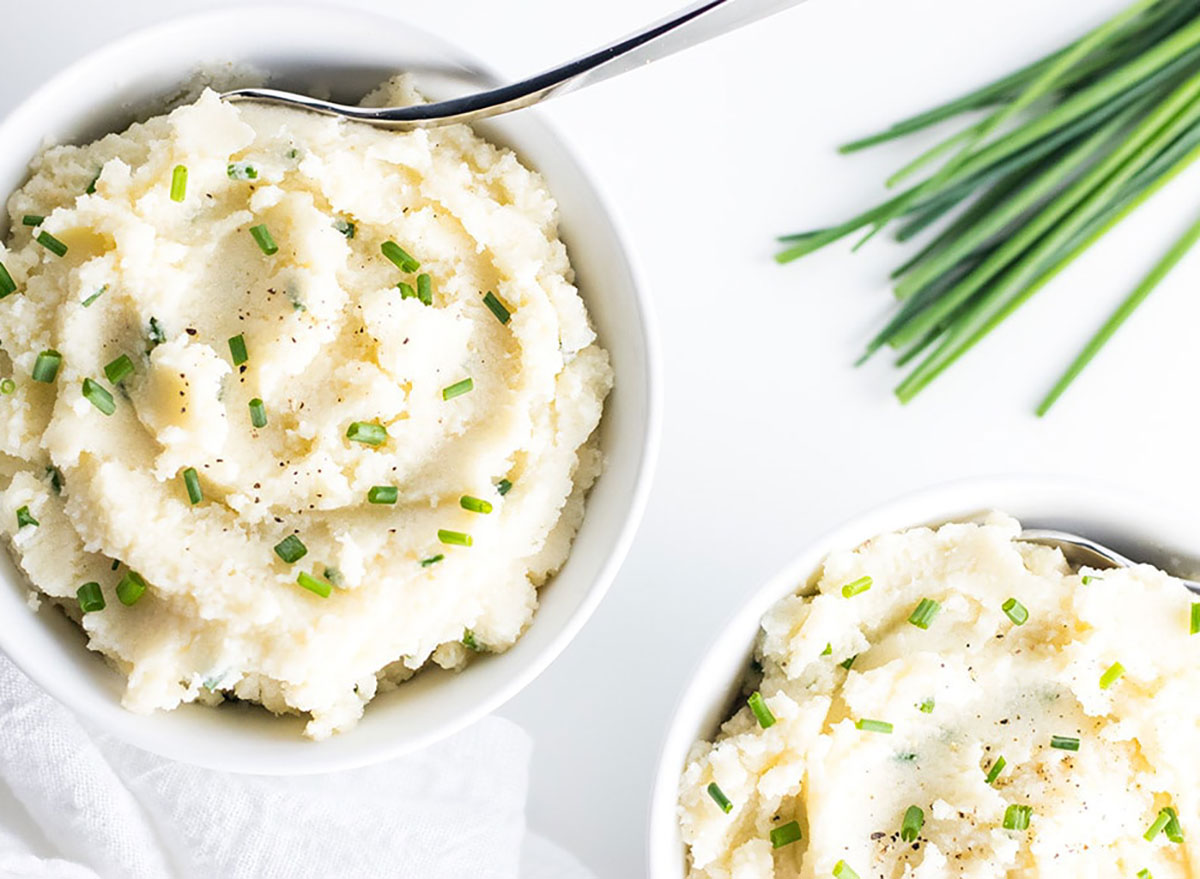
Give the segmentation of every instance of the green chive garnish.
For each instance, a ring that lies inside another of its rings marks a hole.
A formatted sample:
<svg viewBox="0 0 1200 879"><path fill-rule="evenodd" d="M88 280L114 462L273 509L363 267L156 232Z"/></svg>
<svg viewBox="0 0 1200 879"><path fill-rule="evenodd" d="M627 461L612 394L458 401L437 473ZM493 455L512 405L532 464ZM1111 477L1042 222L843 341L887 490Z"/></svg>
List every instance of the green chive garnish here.
<svg viewBox="0 0 1200 879"><path fill-rule="evenodd" d="M826 647L823 650L820 655L823 656L828 656L832 654L832 647L831 643L827 643Z"/></svg>
<svg viewBox="0 0 1200 879"><path fill-rule="evenodd" d="M511 312L498 298L493 292L487 292L483 298L483 302L498 320L502 324L506 324L510 321Z"/></svg>
<svg viewBox="0 0 1200 879"><path fill-rule="evenodd" d="M65 480L60 470L54 466L48 466L46 469L46 476L48 477L52 489L56 495L61 495L62 491L65 486Z"/></svg>
<svg viewBox="0 0 1200 879"><path fill-rule="evenodd" d="M251 227L249 231L262 252L266 255L272 255L278 252L278 246L266 225L260 224L253 227Z"/></svg>
<svg viewBox="0 0 1200 879"><path fill-rule="evenodd" d="M504 496L511 490L513 483L507 479L501 479L496 485L496 491L500 496Z"/></svg>
<svg viewBox="0 0 1200 879"><path fill-rule="evenodd" d="M1080 739L1073 737L1069 737L1054 735L1051 739L1050 746L1051 748L1069 751L1078 751L1080 747Z"/></svg>
<svg viewBox="0 0 1200 879"><path fill-rule="evenodd" d="M940 611L941 607L940 603L934 600L927 598L923 598L914 610L908 619L908 622L917 627L923 629L928 629L930 624Z"/></svg>
<svg viewBox="0 0 1200 879"><path fill-rule="evenodd" d="M894 729L893 723L878 720L866 719L860 719L855 724L856 728L863 731L886 734L891 734Z"/></svg>
<svg viewBox="0 0 1200 879"><path fill-rule="evenodd" d="M289 535L274 546L274 552L285 562L290 564L295 562L307 554L307 548L297 535Z"/></svg>
<svg viewBox="0 0 1200 879"><path fill-rule="evenodd" d="M1014 624L1019 626L1024 624L1028 620L1029 614L1024 605L1015 598L1008 598L1002 605L1002 610Z"/></svg>
<svg viewBox="0 0 1200 879"><path fill-rule="evenodd" d="M61 354L55 350L49 349L42 352L37 356L32 372L33 380L44 383L54 383L63 359Z"/></svg>
<svg viewBox="0 0 1200 879"><path fill-rule="evenodd" d="M769 728L776 723L776 719L759 691L755 691L748 697L748 704L758 723L763 730Z"/></svg>
<svg viewBox="0 0 1200 879"><path fill-rule="evenodd" d="M116 588L116 593L119 600L124 606L132 606L143 596L148 586L140 575L132 571L127 571L120 580Z"/></svg>
<svg viewBox="0 0 1200 879"><path fill-rule="evenodd" d="M264 402L259 398L254 398L249 401L248 406L252 425L256 428L266 427L267 421Z"/></svg>
<svg viewBox="0 0 1200 879"><path fill-rule="evenodd" d="M773 849L781 848L800 840L802 836L800 827L797 821L794 820L788 823L772 829L769 836Z"/></svg>
<svg viewBox="0 0 1200 879"><path fill-rule="evenodd" d="M385 241L381 246L381 250L384 256L387 258L401 270L407 272L415 272L420 266L420 262L407 253L406 251L393 241Z"/></svg>
<svg viewBox="0 0 1200 879"><path fill-rule="evenodd" d="M368 490L368 502L372 504L395 504L398 499L398 488L395 486L374 486Z"/></svg>
<svg viewBox="0 0 1200 879"><path fill-rule="evenodd" d="M1012 804L1008 806L1005 812L1003 820L1003 828L1009 830L1023 830L1028 829L1032 812L1032 806Z"/></svg>
<svg viewBox="0 0 1200 879"><path fill-rule="evenodd" d="M429 567L432 565L444 560L445 556L440 553L422 560L419 563L421 567Z"/></svg>
<svg viewBox="0 0 1200 879"><path fill-rule="evenodd" d="M860 879L859 875L843 860L839 860L835 865L832 872L834 879Z"/></svg>
<svg viewBox="0 0 1200 879"><path fill-rule="evenodd" d="M1169 807L1160 810L1154 821L1147 830L1144 835L1145 841L1151 841L1157 837L1159 833L1163 831L1171 821L1174 816L1174 810Z"/></svg>
<svg viewBox="0 0 1200 879"><path fill-rule="evenodd" d="M1153 876L1151 872L1148 868L1143 868L1136 873L1137 879L1153 879Z"/></svg>
<svg viewBox="0 0 1200 879"><path fill-rule="evenodd" d="M347 431L346 436L349 440L373 446L380 446L387 440L388 436L386 428L378 423L358 422L352 422Z"/></svg>
<svg viewBox="0 0 1200 879"><path fill-rule="evenodd" d="M0 299L4 298L16 291L17 285L4 265L0 262Z"/></svg>
<svg viewBox="0 0 1200 879"><path fill-rule="evenodd" d="M425 272L417 276L417 295L419 300L426 305L432 305L432 285L431 276Z"/></svg>
<svg viewBox="0 0 1200 879"><path fill-rule="evenodd" d="M471 629L464 629L461 641L462 644L473 652L482 652L483 649L480 645L474 633Z"/></svg>
<svg viewBox="0 0 1200 879"><path fill-rule="evenodd" d="M111 384L116 385L132 374L134 371L134 365L130 357L126 354L122 354L105 365L104 370L105 375Z"/></svg>
<svg viewBox="0 0 1200 879"><path fill-rule="evenodd" d="M444 400L447 401L459 396L467 393L473 390L473 379L468 377L443 389L442 394Z"/></svg>
<svg viewBox="0 0 1200 879"><path fill-rule="evenodd" d="M35 227L40 225L44 222L45 216L29 214L25 214L22 219L22 225L30 227Z"/></svg>
<svg viewBox="0 0 1200 879"><path fill-rule="evenodd" d="M301 571L297 577L297 583L307 590L323 598L328 598L331 593L332 589L330 584L316 578L305 572Z"/></svg>
<svg viewBox="0 0 1200 879"><path fill-rule="evenodd" d="M85 193L90 195L96 193L96 186L101 175L102 169L98 170L85 189Z"/></svg>
<svg viewBox="0 0 1200 879"><path fill-rule="evenodd" d="M82 395L106 416L111 416L115 410L115 401L111 394L103 387L89 378L85 378L82 383Z"/></svg>
<svg viewBox="0 0 1200 879"><path fill-rule="evenodd" d="M924 814L922 809L915 805L911 805L907 809L903 817L900 835L902 840L906 842L912 842L917 839L924 824Z"/></svg>
<svg viewBox="0 0 1200 879"><path fill-rule="evenodd" d="M183 478L190 503L193 505L199 504L203 499L203 495L199 479L198 473L194 467L188 467L183 472Z"/></svg>
<svg viewBox="0 0 1200 879"><path fill-rule="evenodd" d="M60 257L64 256L68 250L68 246L47 231L42 231L37 236L35 240L45 248Z"/></svg>
<svg viewBox="0 0 1200 879"><path fill-rule="evenodd" d="M1115 662L1101 675L1099 684L1101 689L1105 690L1109 688L1121 678L1125 672L1123 665L1119 662Z"/></svg>
<svg viewBox="0 0 1200 879"><path fill-rule="evenodd" d="M858 654L856 654L851 656L839 664L842 667L847 670L850 670L854 663L857 658Z"/></svg>
<svg viewBox="0 0 1200 879"><path fill-rule="evenodd" d="M353 239L355 236L356 228L355 223L339 218L332 223L334 229L341 233L348 239Z"/></svg>
<svg viewBox="0 0 1200 879"><path fill-rule="evenodd" d="M1092 575L1084 575L1081 579L1082 585L1090 585L1093 581L1103 579Z"/></svg>
<svg viewBox="0 0 1200 879"><path fill-rule="evenodd" d="M931 697L927 698L917 705L918 709L923 713L932 713L935 707L935 699Z"/></svg>
<svg viewBox="0 0 1200 879"><path fill-rule="evenodd" d="M1190 626L1190 634L1194 635L1200 633L1200 603L1192 603L1191 607Z"/></svg>
<svg viewBox="0 0 1200 879"><path fill-rule="evenodd" d="M439 529L437 533L439 541L445 544L452 545L464 546L468 547L473 545L472 537L468 534L451 530Z"/></svg>
<svg viewBox="0 0 1200 879"><path fill-rule="evenodd" d="M188 170L186 166L182 165L176 165L173 169L170 190L170 199L176 202L182 202L186 195L188 176Z"/></svg>
<svg viewBox="0 0 1200 879"><path fill-rule="evenodd" d="M230 179L241 180L255 180L258 176L258 171L253 165L243 162L227 164L227 175Z"/></svg>
<svg viewBox="0 0 1200 879"><path fill-rule="evenodd" d="M233 365L238 366L247 362L248 356L244 335L240 333L228 339L228 344Z"/></svg>
<svg viewBox="0 0 1200 879"><path fill-rule="evenodd" d="M162 325L155 316L149 317L147 337L150 350L166 341L166 332Z"/></svg>
<svg viewBox="0 0 1200 879"><path fill-rule="evenodd" d="M848 598L858 595L870 589L873 583L872 577L868 576L864 576L842 586L841 591L843 597Z"/></svg>
<svg viewBox="0 0 1200 879"><path fill-rule="evenodd" d="M1182 843L1184 840L1183 832L1175 810L1168 806L1165 810L1171 816L1164 829L1165 834L1172 843Z"/></svg>
<svg viewBox="0 0 1200 879"><path fill-rule="evenodd" d="M77 599L81 612L86 613L103 610L106 605L100 585L96 582L89 582L82 585L77 591Z"/></svg>
<svg viewBox="0 0 1200 879"><path fill-rule="evenodd" d="M92 304L107 291L109 285L103 285L82 301L81 306L87 308Z"/></svg>
<svg viewBox="0 0 1200 879"><path fill-rule="evenodd" d="M460 506L464 509L473 512L483 514L490 514L493 510L493 505L488 501L474 497L465 495L460 498Z"/></svg>
<svg viewBox="0 0 1200 879"><path fill-rule="evenodd" d="M18 529L22 528L28 525L36 527L40 524L31 514L28 506L22 506L16 510L17 525Z"/></svg>
<svg viewBox="0 0 1200 879"><path fill-rule="evenodd" d="M990 786L994 783L1006 766L1006 761L1003 756L999 756L988 771L985 778L985 783Z"/></svg>
<svg viewBox="0 0 1200 879"><path fill-rule="evenodd" d="M708 784L707 792L720 809L727 814L731 812L733 807L732 803L717 784L715 782Z"/></svg>
<svg viewBox="0 0 1200 879"><path fill-rule="evenodd" d="M417 298L417 292L409 283L402 281L396 285L399 291L400 291L401 299Z"/></svg>
<svg viewBox="0 0 1200 879"><path fill-rule="evenodd" d="M9 395L15 391L16 387L15 381L10 378L6 378L0 381L0 394Z"/></svg>

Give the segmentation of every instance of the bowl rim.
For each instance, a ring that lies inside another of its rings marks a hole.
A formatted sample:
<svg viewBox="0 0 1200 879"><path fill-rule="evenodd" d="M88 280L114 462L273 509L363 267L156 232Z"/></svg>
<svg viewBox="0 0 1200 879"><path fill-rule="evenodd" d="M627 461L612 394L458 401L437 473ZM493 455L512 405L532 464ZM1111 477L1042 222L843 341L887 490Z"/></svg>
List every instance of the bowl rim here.
<svg viewBox="0 0 1200 879"><path fill-rule="evenodd" d="M1054 512L1058 507L1072 507L1078 514L1133 528L1153 523L1153 533L1171 534L1170 522L1195 521L1195 515L1187 516L1181 503L1152 500L1143 492L1101 481L1071 477L1026 474L959 478L906 492L852 514L806 542L800 553L767 578L707 642L677 698L658 751L646 817L646 866L649 879L686 879L686 874L674 872L682 853L677 811L679 781L690 749L697 740L694 731L713 718L729 719L722 697L730 692L729 666L748 659L758 636L760 619L774 604L807 584L831 552L853 548L874 536L903 528L950 522L990 510L1006 511L1002 500L1048 509L1051 520L1070 514ZM1192 539L1188 556L1194 560L1200 553L1200 541ZM1025 513L1017 518L1037 520L1038 515ZM1179 551L1181 543L1169 543L1167 547ZM1136 552L1129 557L1140 562ZM749 641L741 636L750 631ZM1162 555L1162 543L1155 551Z"/></svg>
<svg viewBox="0 0 1200 879"><path fill-rule="evenodd" d="M494 712L528 686L550 666L587 623L607 593L628 554L644 516L658 462L661 441L663 397L659 330L640 259L631 243L624 216L617 210L600 176L579 153L574 142L535 109L523 109L526 125L551 141L556 152L585 181L589 195L624 260L639 334L635 346L644 359L645 416L636 449L637 459L632 492L627 496L622 520L609 544L604 558L575 607L545 645L496 688L452 720L387 746L360 747L340 757L264 765L241 758L215 758L166 742L160 732L146 733L135 722L139 716L127 711L127 719L106 710L102 700L44 671L4 630L0 632L0 651L45 692L99 730L157 755L212 769L267 775L301 775L358 768L391 759L441 741ZM80 78L82 72L157 38L252 15L281 14L350 19L391 29L402 29L425 41L450 62L461 66L483 84L502 82L488 63L439 35L429 32L401 16L311 0L292 3L254 2L174 15L127 32L97 46L55 72L0 117L0 138L37 111L54 93ZM202 53L188 61L193 67L205 63ZM44 625L37 614L29 614L30 625ZM181 66L181 83L188 70Z"/></svg>

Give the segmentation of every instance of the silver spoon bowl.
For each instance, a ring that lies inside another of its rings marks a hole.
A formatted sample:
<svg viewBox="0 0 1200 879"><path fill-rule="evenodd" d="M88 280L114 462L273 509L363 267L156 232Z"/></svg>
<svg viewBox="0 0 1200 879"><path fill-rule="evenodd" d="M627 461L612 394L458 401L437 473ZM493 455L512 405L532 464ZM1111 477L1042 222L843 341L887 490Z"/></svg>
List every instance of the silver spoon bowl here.
<svg viewBox="0 0 1200 879"><path fill-rule="evenodd" d="M1085 537L1068 532L1048 529L1027 529L1022 531L1019 537L1021 541L1057 548L1061 551L1068 562L1074 565L1102 569L1130 567L1137 563L1114 550ZM1200 583L1188 579L1178 578L1191 592L1200 593Z"/></svg>
<svg viewBox="0 0 1200 879"><path fill-rule="evenodd" d="M411 106L375 108L347 105L280 90L265 88L242 88L221 95L227 101L254 101L302 109L395 130L406 130L473 121L528 107L556 95L563 94L607 79L728 32L796 5L803 0L702 0L668 18L580 58L515 83L462 97Z"/></svg>

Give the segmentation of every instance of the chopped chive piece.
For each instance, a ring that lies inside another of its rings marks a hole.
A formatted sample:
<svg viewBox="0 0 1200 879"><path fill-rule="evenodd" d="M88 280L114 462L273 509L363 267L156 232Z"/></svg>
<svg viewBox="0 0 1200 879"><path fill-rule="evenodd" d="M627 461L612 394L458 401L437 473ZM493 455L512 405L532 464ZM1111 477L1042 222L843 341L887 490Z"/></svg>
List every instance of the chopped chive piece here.
<svg viewBox="0 0 1200 879"><path fill-rule="evenodd" d="M396 285L400 292L401 299L417 298L417 292L409 283L402 281Z"/></svg>
<svg viewBox="0 0 1200 879"><path fill-rule="evenodd" d="M332 588L330 584L316 578L306 572L300 571L297 577L297 583L307 590L323 598L328 598L332 592Z"/></svg>
<svg viewBox="0 0 1200 879"><path fill-rule="evenodd" d="M824 649L820 655L823 656L827 656L832 654L832 647L831 643L827 643L826 647Z"/></svg>
<svg viewBox="0 0 1200 879"><path fill-rule="evenodd" d="M407 272L415 272L420 266L420 262L414 258L393 241L385 241L381 246L381 253L401 270Z"/></svg>
<svg viewBox="0 0 1200 879"><path fill-rule="evenodd" d="M16 291L17 285L4 265L0 262L0 299L4 298Z"/></svg>
<svg viewBox="0 0 1200 879"><path fill-rule="evenodd" d="M1002 610L1014 624L1019 626L1024 624L1028 620L1029 614L1024 605L1015 598L1008 598L1002 605Z"/></svg>
<svg viewBox="0 0 1200 879"><path fill-rule="evenodd" d="M40 215L27 214L22 217L22 225L30 227L35 227L41 225L44 221L45 217Z"/></svg>
<svg viewBox="0 0 1200 879"><path fill-rule="evenodd" d="M1143 868L1136 873L1137 879L1153 879L1153 876L1150 870L1146 868Z"/></svg>
<svg viewBox="0 0 1200 879"><path fill-rule="evenodd" d="M999 756L988 771L985 778L985 783L990 786L994 783L1006 766L1006 761L1003 756Z"/></svg>
<svg viewBox="0 0 1200 879"><path fill-rule="evenodd" d="M18 529L22 528L28 525L36 527L40 524L31 514L28 506L22 506L16 510L17 523Z"/></svg>
<svg viewBox="0 0 1200 879"><path fill-rule="evenodd" d="M147 337L151 349L165 342L166 340L166 332L162 325L155 316L151 316L148 323L148 328Z"/></svg>
<svg viewBox="0 0 1200 879"><path fill-rule="evenodd" d="M307 548L297 535L292 534L286 537L274 546L274 551L280 559L289 564L294 563L307 554Z"/></svg>
<svg viewBox="0 0 1200 879"><path fill-rule="evenodd" d="M1194 635L1200 633L1200 603L1192 603L1190 615L1190 634Z"/></svg>
<svg viewBox="0 0 1200 879"><path fill-rule="evenodd" d="M450 545L469 546L473 545L472 537L468 534L451 530L439 529L437 535L440 542Z"/></svg>
<svg viewBox="0 0 1200 879"><path fill-rule="evenodd" d="M442 394L444 400L447 401L469 392L473 390L473 379L468 377L443 389Z"/></svg>
<svg viewBox="0 0 1200 879"><path fill-rule="evenodd" d="M924 814L922 809L915 805L911 805L907 809L903 817L900 835L902 840L906 842L912 842L916 840L924 824Z"/></svg>
<svg viewBox="0 0 1200 879"><path fill-rule="evenodd" d="M15 391L16 387L15 381L10 378L6 378L0 381L0 394L9 395Z"/></svg>
<svg viewBox="0 0 1200 879"><path fill-rule="evenodd" d="M117 596L121 603L127 606L131 606L139 600L148 588L144 579L134 571L127 571L118 583L116 590Z"/></svg>
<svg viewBox="0 0 1200 879"><path fill-rule="evenodd" d="M510 321L511 312L498 298L494 293L488 292L483 296L483 301L487 308L491 311L501 324L506 324Z"/></svg>
<svg viewBox="0 0 1200 879"><path fill-rule="evenodd" d="M117 558L112 561L110 570L115 571L120 567L120 562Z"/></svg>
<svg viewBox="0 0 1200 879"><path fill-rule="evenodd" d="M908 622L917 627L923 629L928 629L933 620L941 610L941 606L939 602L928 598L923 598L914 610L908 619Z"/></svg>
<svg viewBox="0 0 1200 879"><path fill-rule="evenodd" d="M106 416L111 416L116 409L114 399L105 388L89 378L85 378L82 383L82 395Z"/></svg>
<svg viewBox="0 0 1200 879"><path fill-rule="evenodd" d="M1151 841L1157 837L1159 833L1163 831L1171 820L1174 812L1169 808L1163 808L1159 812L1156 818L1144 834L1145 841Z"/></svg>
<svg viewBox="0 0 1200 879"><path fill-rule="evenodd" d="M1030 820L1032 813L1032 806L1011 804L1006 809L1003 820L1003 828L1009 830L1026 830L1029 826Z"/></svg>
<svg viewBox="0 0 1200 879"><path fill-rule="evenodd" d="M482 652L483 650L474 633L471 629L464 629L461 641L462 644L473 652Z"/></svg>
<svg viewBox="0 0 1200 879"><path fill-rule="evenodd" d="M227 175L230 179L241 180L255 180L258 176L258 172L254 165L244 162L227 164Z"/></svg>
<svg viewBox="0 0 1200 879"><path fill-rule="evenodd" d="M182 165L176 165L173 169L170 190L170 199L176 202L182 202L186 195L188 176L188 170L186 166Z"/></svg>
<svg viewBox="0 0 1200 879"><path fill-rule="evenodd" d="M35 240L45 248L60 257L64 256L68 250L68 246L50 233L46 231L42 231L37 236Z"/></svg>
<svg viewBox="0 0 1200 879"><path fill-rule="evenodd" d="M859 875L843 860L839 860L835 865L832 872L834 879L860 879Z"/></svg>
<svg viewBox="0 0 1200 879"><path fill-rule="evenodd" d="M931 697L927 698L917 705L918 709L923 713L927 713L928 714L933 712L935 707L935 699Z"/></svg>
<svg viewBox="0 0 1200 879"><path fill-rule="evenodd" d="M82 585L77 591L77 599L81 612L86 613L103 610L106 606L105 601L100 585L96 582L89 582Z"/></svg>
<svg viewBox="0 0 1200 879"><path fill-rule="evenodd" d="M1124 675L1125 671L1123 665L1119 662L1115 662L1101 675L1099 684L1101 689L1107 690Z"/></svg>
<svg viewBox="0 0 1200 879"><path fill-rule="evenodd" d="M432 283L430 275L425 272L417 276L417 297L424 305L432 305Z"/></svg>
<svg viewBox="0 0 1200 879"><path fill-rule="evenodd" d="M1053 735L1051 739L1050 746L1051 748L1069 751L1078 751L1080 747L1080 738Z"/></svg>
<svg viewBox="0 0 1200 879"><path fill-rule="evenodd" d="M368 502L372 504L395 504L398 499L398 488L395 486L381 486L371 487L368 492Z"/></svg>
<svg viewBox="0 0 1200 879"><path fill-rule="evenodd" d="M89 307L102 295L107 291L109 285L102 285L102 286L81 302L82 307Z"/></svg>
<svg viewBox="0 0 1200 879"><path fill-rule="evenodd" d="M773 849L781 848L800 840L802 837L801 829L797 821L794 820L788 823L772 829L769 836Z"/></svg>
<svg viewBox="0 0 1200 879"><path fill-rule="evenodd" d="M1093 582L1102 578L1091 575L1084 575L1081 579L1082 585L1089 585Z"/></svg>
<svg viewBox="0 0 1200 879"><path fill-rule="evenodd" d="M349 440L373 446L380 446L387 440L388 436L386 428L378 423L360 422L352 422L347 431L346 436Z"/></svg>
<svg viewBox="0 0 1200 879"><path fill-rule="evenodd" d="M233 365L238 366L248 361L248 354L244 334L240 333L228 339L228 345L230 352Z"/></svg>
<svg viewBox="0 0 1200 879"><path fill-rule="evenodd" d="M85 193L90 195L96 193L96 185L102 173L102 169L98 170L85 189Z"/></svg>
<svg viewBox="0 0 1200 879"><path fill-rule="evenodd" d="M496 490L499 495L503 497L511 490L513 483L505 478L500 480L496 485Z"/></svg>
<svg viewBox="0 0 1200 879"><path fill-rule="evenodd" d="M354 223L341 218L336 218L332 224L333 228L342 234L348 239L352 239L355 237L356 227Z"/></svg>
<svg viewBox="0 0 1200 879"><path fill-rule="evenodd" d="M266 255L272 255L278 252L278 246L266 225L260 224L250 228L250 232L252 236L262 252Z"/></svg>
<svg viewBox="0 0 1200 879"><path fill-rule="evenodd" d="M130 357L126 354L122 354L105 365L104 370L105 375L111 384L116 385L132 374L134 371L134 365Z"/></svg>
<svg viewBox="0 0 1200 879"><path fill-rule="evenodd" d="M493 510L493 505L488 501L470 496L463 495L460 499L460 506L467 511L483 514L490 514Z"/></svg>
<svg viewBox="0 0 1200 879"><path fill-rule="evenodd" d="M768 729L776 723L776 719L759 691L755 691L748 697L748 704L758 723L762 729Z"/></svg>
<svg viewBox="0 0 1200 879"><path fill-rule="evenodd" d="M248 406L252 425L256 428L266 427L267 421L264 402L259 398L254 398L249 401Z"/></svg>
<svg viewBox="0 0 1200 879"><path fill-rule="evenodd" d="M1175 810L1168 806L1164 811L1169 812L1170 818L1165 827L1164 831L1168 838L1173 843L1182 843L1184 840L1183 832Z"/></svg>
<svg viewBox="0 0 1200 879"><path fill-rule="evenodd" d="M733 807L732 803L717 784L714 782L708 785L707 790L708 794L722 811L727 814L731 812Z"/></svg>
<svg viewBox="0 0 1200 879"><path fill-rule="evenodd" d="M872 732L886 734L891 734L894 729L893 723L878 720L866 719L860 719L855 724L856 728L862 731Z"/></svg>
<svg viewBox="0 0 1200 879"><path fill-rule="evenodd" d="M51 487L56 495L61 495L62 491L65 486L64 478L61 472L57 467L50 466L46 468L46 475L49 479Z"/></svg>
<svg viewBox="0 0 1200 879"><path fill-rule="evenodd" d="M63 359L61 354L55 350L49 348L38 355L32 370L32 376L33 380L44 383L54 383Z"/></svg>
<svg viewBox="0 0 1200 879"><path fill-rule="evenodd" d="M858 654L856 654L851 656L839 664L843 669L850 670L854 663L857 658Z"/></svg>
<svg viewBox="0 0 1200 879"><path fill-rule="evenodd" d="M429 567L445 559L444 555L439 553L431 557L421 560L419 564L422 567Z"/></svg>
<svg viewBox="0 0 1200 879"><path fill-rule="evenodd" d="M188 467L182 473L188 497L191 504L195 505L199 503L203 500L203 495L199 479L198 473L194 467Z"/></svg>
<svg viewBox="0 0 1200 879"><path fill-rule="evenodd" d="M342 573L338 568L330 566L326 566L323 571L323 577L335 586L341 586L344 581Z"/></svg>
<svg viewBox="0 0 1200 879"><path fill-rule="evenodd" d="M868 590L872 587L873 581L870 576L864 576L842 586L841 591L843 597L848 598L858 595Z"/></svg>

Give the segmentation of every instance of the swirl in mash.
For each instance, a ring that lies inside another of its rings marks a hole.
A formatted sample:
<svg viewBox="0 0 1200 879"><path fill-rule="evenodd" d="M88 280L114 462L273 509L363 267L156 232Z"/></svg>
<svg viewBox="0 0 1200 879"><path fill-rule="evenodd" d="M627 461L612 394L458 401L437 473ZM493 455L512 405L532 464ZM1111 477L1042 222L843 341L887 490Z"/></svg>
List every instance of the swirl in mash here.
<svg viewBox="0 0 1200 879"><path fill-rule="evenodd" d="M603 463L593 437L612 378L606 352L597 345L556 228L556 206L542 179L463 126L400 134L282 109L223 103L209 90L195 102L84 147L53 147L34 160L31 179L8 202L13 229L0 255L18 290L0 301L1 366L16 388L0 398L0 451L4 452L0 523L29 582L80 620L90 642L128 676L125 706L140 713L233 694L276 711L308 714L307 734L318 739L352 725L380 686L399 682L430 661L460 668L474 649L500 652L515 642L535 611L537 587L562 565L582 516L584 496ZM372 103L403 104L418 100L403 78L373 94ZM142 597L127 607L114 590L131 570L149 585ZM53 382L32 380L39 354L52 349L62 357ZM97 582L107 607L80 614L77 589ZM347 438L356 421L386 428L378 446ZM110 393L114 409L109 416L81 391L86 378ZM307 551L287 562L272 549L293 534ZM380 250L390 240L421 264L399 267ZM124 354L134 371L114 385L104 368ZM171 199L176 166L188 170L183 200ZM196 470L203 500L191 504L184 474ZM249 230L263 225L279 249L269 254ZM397 490L394 504L367 502L376 486ZM228 339L242 336L248 359L238 365ZM62 256L35 240L43 232L68 247ZM262 400L266 426L252 424L251 400ZM429 276L430 303L415 293ZM443 393L468 379L469 392Z"/></svg>

